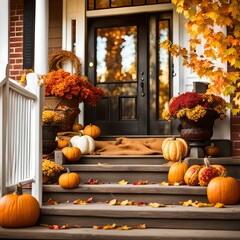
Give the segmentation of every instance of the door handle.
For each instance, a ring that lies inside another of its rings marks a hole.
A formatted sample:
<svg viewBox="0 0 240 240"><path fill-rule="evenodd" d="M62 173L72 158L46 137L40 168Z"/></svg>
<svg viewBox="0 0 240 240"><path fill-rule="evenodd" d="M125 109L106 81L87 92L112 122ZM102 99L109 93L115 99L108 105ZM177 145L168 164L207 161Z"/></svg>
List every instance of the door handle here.
<svg viewBox="0 0 240 240"><path fill-rule="evenodd" d="M142 90L141 95L143 98L145 96L144 87L144 78L142 75L141 79L140 86ZM144 75L143 71L142 74L143 75Z"/></svg>

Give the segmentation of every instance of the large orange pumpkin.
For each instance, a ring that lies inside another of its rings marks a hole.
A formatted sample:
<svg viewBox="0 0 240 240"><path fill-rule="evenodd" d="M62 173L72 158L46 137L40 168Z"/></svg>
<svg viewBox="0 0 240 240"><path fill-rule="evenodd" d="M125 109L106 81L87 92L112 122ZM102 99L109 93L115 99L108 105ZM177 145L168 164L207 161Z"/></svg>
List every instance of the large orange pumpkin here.
<svg viewBox="0 0 240 240"><path fill-rule="evenodd" d="M223 176L216 177L212 179L209 183L207 187L207 195L209 202L214 204L218 203L222 203L227 205L234 204L238 203L240 199L240 186L238 182L235 178L231 177L227 177L224 173Z"/></svg>
<svg viewBox="0 0 240 240"><path fill-rule="evenodd" d="M81 151L78 147L64 147L62 150L63 155L65 156L66 160L71 161L78 161L81 157L82 156Z"/></svg>
<svg viewBox="0 0 240 240"><path fill-rule="evenodd" d="M59 184L62 188L69 189L76 188L80 183L80 177L77 173L73 172L70 172L69 168L67 168L67 172L60 175L59 180L58 178Z"/></svg>
<svg viewBox="0 0 240 240"><path fill-rule="evenodd" d="M165 138L162 144L162 149L163 155L166 160L177 162L181 157L182 159L186 157L188 153L188 146L187 142L183 139L182 138L178 138L173 137L173 138Z"/></svg>
<svg viewBox="0 0 240 240"><path fill-rule="evenodd" d="M179 161L172 164L169 169L168 176L168 181L170 184L174 184L175 182L179 183L183 183L184 181L184 176L188 168L188 166L180 157Z"/></svg>
<svg viewBox="0 0 240 240"><path fill-rule="evenodd" d="M8 194L4 196L0 199L0 226L5 227L10 227L14 228L21 227L28 227L32 226L36 224L40 215L40 207L38 201L32 196L28 194L23 194L21 185L19 184L15 193L11 194Z"/></svg>
<svg viewBox="0 0 240 240"><path fill-rule="evenodd" d="M88 124L90 125L85 126L84 131L83 129L83 134L86 135L87 135L93 138L94 139L100 136L101 132L101 129L96 125Z"/></svg>

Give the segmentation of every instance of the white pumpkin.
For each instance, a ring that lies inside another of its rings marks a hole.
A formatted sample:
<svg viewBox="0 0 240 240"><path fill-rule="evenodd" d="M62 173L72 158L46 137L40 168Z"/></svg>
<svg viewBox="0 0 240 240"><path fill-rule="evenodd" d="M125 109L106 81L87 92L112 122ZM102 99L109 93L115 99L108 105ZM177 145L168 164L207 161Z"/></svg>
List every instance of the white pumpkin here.
<svg viewBox="0 0 240 240"><path fill-rule="evenodd" d="M87 135L84 135L80 136L73 136L70 140L71 145L80 149L82 154L88 154L93 151L95 150L95 142L93 138Z"/></svg>

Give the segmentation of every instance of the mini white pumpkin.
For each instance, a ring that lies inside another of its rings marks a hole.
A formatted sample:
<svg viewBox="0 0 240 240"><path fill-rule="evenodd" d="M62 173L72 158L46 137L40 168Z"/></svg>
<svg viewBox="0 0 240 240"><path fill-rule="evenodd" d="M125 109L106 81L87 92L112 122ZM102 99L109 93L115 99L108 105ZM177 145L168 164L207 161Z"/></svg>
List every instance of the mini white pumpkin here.
<svg viewBox="0 0 240 240"><path fill-rule="evenodd" d="M89 153L95 150L95 142L93 138L87 135L79 135L81 136L76 135L78 136L73 136L70 140L71 145L75 147L77 147L81 150L82 154L91 154Z"/></svg>

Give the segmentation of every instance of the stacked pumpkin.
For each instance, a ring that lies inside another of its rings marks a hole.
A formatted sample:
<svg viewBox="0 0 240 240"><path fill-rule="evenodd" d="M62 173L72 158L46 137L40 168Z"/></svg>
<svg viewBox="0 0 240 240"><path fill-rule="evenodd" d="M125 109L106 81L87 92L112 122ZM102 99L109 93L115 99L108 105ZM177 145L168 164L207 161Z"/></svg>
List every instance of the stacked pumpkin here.
<svg viewBox="0 0 240 240"><path fill-rule="evenodd" d="M97 126L92 124L88 125L84 128L81 124L77 123L76 122L73 126L73 130L74 132L78 131L80 135L78 135L71 137L60 138L58 141L58 148L63 150L62 151L64 156L65 156L66 160L70 162L74 162L79 160L83 154L89 154L95 150L95 139L100 136L101 132L100 128Z"/></svg>
<svg viewBox="0 0 240 240"><path fill-rule="evenodd" d="M168 183L170 184L179 183L186 184L190 186L196 186L198 185L207 187L207 195L209 202L214 204L218 203L229 204L235 204L239 202L240 198L240 185L236 179L227 175L227 169L221 165L216 164L214 165L210 165L208 157L204 158L204 165L193 165L189 167L182 159L187 156L188 152L188 146L184 139L178 138L168 138L163 141L162 148L164 158L169 161L175 162L170 166L168 174ZM214 155L213 153L210 155Z"/></svg>

